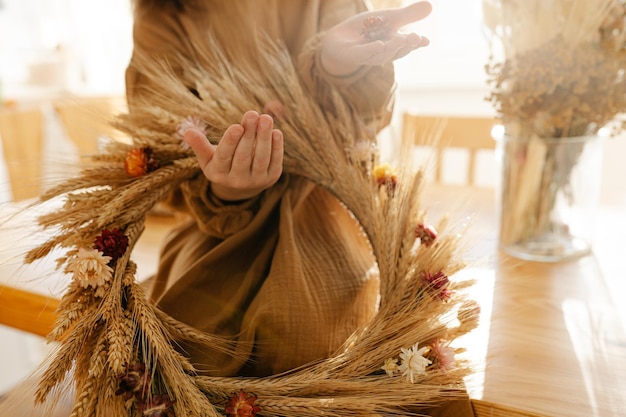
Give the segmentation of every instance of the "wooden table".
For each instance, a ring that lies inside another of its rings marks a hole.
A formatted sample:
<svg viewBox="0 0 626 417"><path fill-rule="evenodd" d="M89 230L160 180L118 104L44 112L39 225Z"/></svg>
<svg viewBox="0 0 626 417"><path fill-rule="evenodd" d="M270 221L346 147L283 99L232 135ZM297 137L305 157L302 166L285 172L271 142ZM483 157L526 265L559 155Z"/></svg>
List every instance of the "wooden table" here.
<svg viewBox="0 0 626 417"><path fill-rule="evenodd" d="M468 266L459 275L478 280L471 294L482 306L480 327L457 343L468 348L468 355L476 363L476 374L466 382L477 417L520 416L597 417L626 416L626 262L626 209L617 207L603 207L600 212L598 236L593 255L569 262L552 264L520 261L497 252L497 222L493 189L430 186L424 192L424 202L433 220L448 213L452 227L463 231L462 243L467 249ZM134 253L142 276L148 276L156 267L156 255L163 236L174 223L170 217L152 217ZM14 247L14 233L0 233L0 246L5 249ZM48 277L46 294L59 294L60 284ZM22 283L29 290L42 289L40 284L25 279Z"/></svg>
<svg viewBox="0 0 626 417"><path fill-rule="evenodd" d="M460 342L469 348L470 357L477 362L477 374L467 382L477 416L538 416L595 417L626 416L626 274L626 209L622 207L602 207L598 221L598 232L593 255L564 263L537 263L518 260L499 252L497 248L497 219L493 189L455 189L448 187L430 187L425 190L425 201L432 205L431 214L441 215L449 212L451 220L464 223L469 218L469 226L462 240L470 246L467 255L471 263L461 274L477 279L477 286L470 291L482 306L481 323L479 328Z"/></svg>

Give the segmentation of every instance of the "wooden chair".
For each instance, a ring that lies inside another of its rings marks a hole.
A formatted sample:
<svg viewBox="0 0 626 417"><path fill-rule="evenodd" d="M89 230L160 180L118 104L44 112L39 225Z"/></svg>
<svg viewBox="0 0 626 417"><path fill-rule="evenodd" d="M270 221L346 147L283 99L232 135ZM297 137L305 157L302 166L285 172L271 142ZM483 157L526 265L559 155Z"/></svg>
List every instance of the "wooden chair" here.
<svg viewBox="0 0 626 417"><path fill-rule="evenodd" d="M101 96L99 97L90 97L70 98L56 101L53 106L69 138L76 146L80 155L90 155L98 152L100 137L108 137L123 140L121 133L115 130L110 124L111 119L116 115L126 110L126 102L124 96Z"/></svg>
<svg viewBox="0 0 626 417"><path fill-rule="evenodd" d="M56 312L59 303L58 299L49 296L45 296L34 292L0 284L0 323L7 326L36 335L44 337L49 334L57 317Z"/></svg>
<svg viewBox="0 0 626 417"><path fill-rule="evenodd" d="M40 191L42 171L43 117L39 108L22 109L15 107L2 107L0 111L0 136L5 164L7 170L12 201L22 201L37 196Z"/></svg>
<svg viewBox="0 0 626 417"><path fill-rule="evenodd" d="M444 154L446 150L454 148L465 150L468 154L468 160L465 178L468 185L476 185L476 160L479 152L485 150L493 151L495 147L495 142L490 131L498 124L497 119L490 117L428 116L405 112L402 119L402 139L404 143L431 148L434 152L434 182L442 182L444 169Z"/></svg>

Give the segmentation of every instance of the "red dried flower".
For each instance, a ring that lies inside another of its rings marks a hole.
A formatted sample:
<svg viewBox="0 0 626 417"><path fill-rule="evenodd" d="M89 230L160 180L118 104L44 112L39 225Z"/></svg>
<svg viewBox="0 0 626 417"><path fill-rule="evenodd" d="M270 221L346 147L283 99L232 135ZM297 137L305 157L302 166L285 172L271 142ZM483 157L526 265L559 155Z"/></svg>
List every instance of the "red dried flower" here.
<svg viewBox="0 0 626 417"><path fill-rule="evenodd" d="M146 369L144 363L136 363L130 366L127 364L125 365L126 369L125 373L121 374L117 376L118 384L118 388L114 395L124 395L124 400L126 401L134 397L142 401L150 391L151 377L150 373L146 373Z"/></svg>
<svg viewBox="0 0 626 417"><path fill-rule="evenodd" d="M148 147L142 148L132 148L127 154L125 160L125 170L128 175L135 177L143 176L149 172L156 170L159 166L158 161L153 158L153 153L152 149Z"/></svg>
<svg viewBox="0 0 626 417"><path fill-rule="evenodd" d="M139 401L137 404L137 409L141 412L143 417L177 417L173 408L174 401L171 401L169 397L165 394L155 394L145 401Z"/></svg>
<svg viewBox="0 0 626 417"><path fill-rule="evenodd" d="M426 246L431 246L436 239L438 235L436 230L433 226L419 223L415 230L415 234L416 238L420 239L420 242Z"/></svg>
<svg viewBox="0 0 626 417"><path fill-rule="evenodd" d="M449 299L452 293L448 288L450 282L448 277L441 271L434 274L427 272L423 272L422 277L424 281L431 289L435 291L440 298L445 301Z"/></svg>
<svg viewBox="0 0 626 417"><path fill-rule="evenodd" d="M100 236L96 237L94 244L94 248L100 251L106 256L112 257L110 263L114 262L126 252L128 245L128 238L122 231L117 228L113 228L112 230L104 229Z"/></svg>
<svg viewBox="0 0 626 417"><path fill-rule="evenodd" d="M229 401L226 406L225 411L228 417L253 417L260 411L260 407L253 405L257 398L255 394L249 394L243 390L240 390L239 393L233 393Z"/></svg>

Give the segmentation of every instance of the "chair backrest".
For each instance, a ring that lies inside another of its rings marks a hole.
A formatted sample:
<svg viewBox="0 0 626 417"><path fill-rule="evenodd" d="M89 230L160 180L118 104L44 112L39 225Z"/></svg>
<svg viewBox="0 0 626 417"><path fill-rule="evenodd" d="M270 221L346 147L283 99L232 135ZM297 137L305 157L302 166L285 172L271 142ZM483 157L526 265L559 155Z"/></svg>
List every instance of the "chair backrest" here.
<svg viewBox="0 0 626 417"><path fill-rule="evenodd" d="M40 336L47 336L53 328L57 315L56 310L60 301L55 298L42 295L31 291L27 291L9 286L0 285L0 323L7 326Z"/></svg>
<svg viewBox="0 0 626 417"><path fill-rule="evenodd" d="M77 148L81 156L94 154L98 152L100 137L120 138L121 134L112 127L110 123L114 116L126 110L126 99L122 96L103 96L101 97L90 97L70 98L56 101L53 105L54 109L58 115L67 135Z"/></svg>
<svg viewBox="0 0 626 417"><path fill-rule="evenodd" d="M14 201L37 197L41 192L44 137L46 119L40 107L25 109L14 106L0 109L0 138L2 142L2 152L5 160ZM64 99L53 103L53 107L67 135L77 148L80 155L88 155L98 152L98 139L103 136L121 139L120 134L109 123L113 116L125 110L125 99L121 97L98 97ZM19 288L6 280L5 285L0 284L0 324L40 336L47 336L52 329L57 316L56 309L60 300L26 288ZM2 229L4 217L11 217L12 206L6 206L7 212L0 211L0 248L10 245L16 231L11 228ZM150 245L150 254L158 254L158 249ZM6 273L1 264L4 260L0 258L0 273Z"/></svg>
<svg viewBox="0 0 626 417"><path fill-rule="evenodd" d="M24 109L16 107L2 107L0 111L0 139L2 143L2 150L11 190L12 201L19 201L35 197L40 194L42 170L43 122L43 116L39 108L32 108Z"/></svg>
<svg viewBox="0 0 626 417"><path fill-rule="evenodd" d="M497 119L491 117L431 116L421 115L410 112L404 112L402 122L402 142L418 146L428 147L434 151L434 182L442 182L444 167L444 152L452 148L465 150L468 154L465 177L467 184L475 185L476 179L476 161L479 152L485 150L493 151L495 144L491 131L498 123Z"/></svg>

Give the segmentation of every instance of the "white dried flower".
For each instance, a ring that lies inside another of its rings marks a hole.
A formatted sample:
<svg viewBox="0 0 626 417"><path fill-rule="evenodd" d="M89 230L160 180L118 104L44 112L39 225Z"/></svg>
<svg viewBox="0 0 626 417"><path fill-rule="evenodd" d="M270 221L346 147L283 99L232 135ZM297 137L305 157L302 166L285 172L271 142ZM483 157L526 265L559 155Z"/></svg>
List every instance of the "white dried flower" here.
<svg viewBox="0 0 626 417"><path fill-rule="evenodd" d="M389 377L394 376L395 372L399 371L398 370L398 366L397 359L393 358L390 358L386 359L382 368L380 368L386 372Z"/></svg>
<svg viewBox="0 0 626 417"><path fill-rule="evenodd" d="M188 116L180 123L178 127L176 132L178 136L181 140L181 147L186 150L188 150L189 146L184 140L184 136L187 131L192 128L197 129L203 132L207 132L206 131L207 124L197 116Z"/></svg>
<svg viewBox="0 0 626 417"><path fill-rule="evenodd" d="M68 260L65 271L67 273L71 273L78 284L84 288L92 287L97 288L103 285L111 279L113 270L108 264L112 258L110 256L106 256L101 252L96 249L89 249L79 248L78 253Z"/></svg>
<svg viewBox="0 0 626 417"><path fill-rule="evenodd" d="M401 363L398 369L411 383L415 383L415 375L423 375L426 373L425 368L432 363L432 361L422 356L428 347L418 348L418 342L413 347L408 349L402 347L400 357Z"/></svg>

